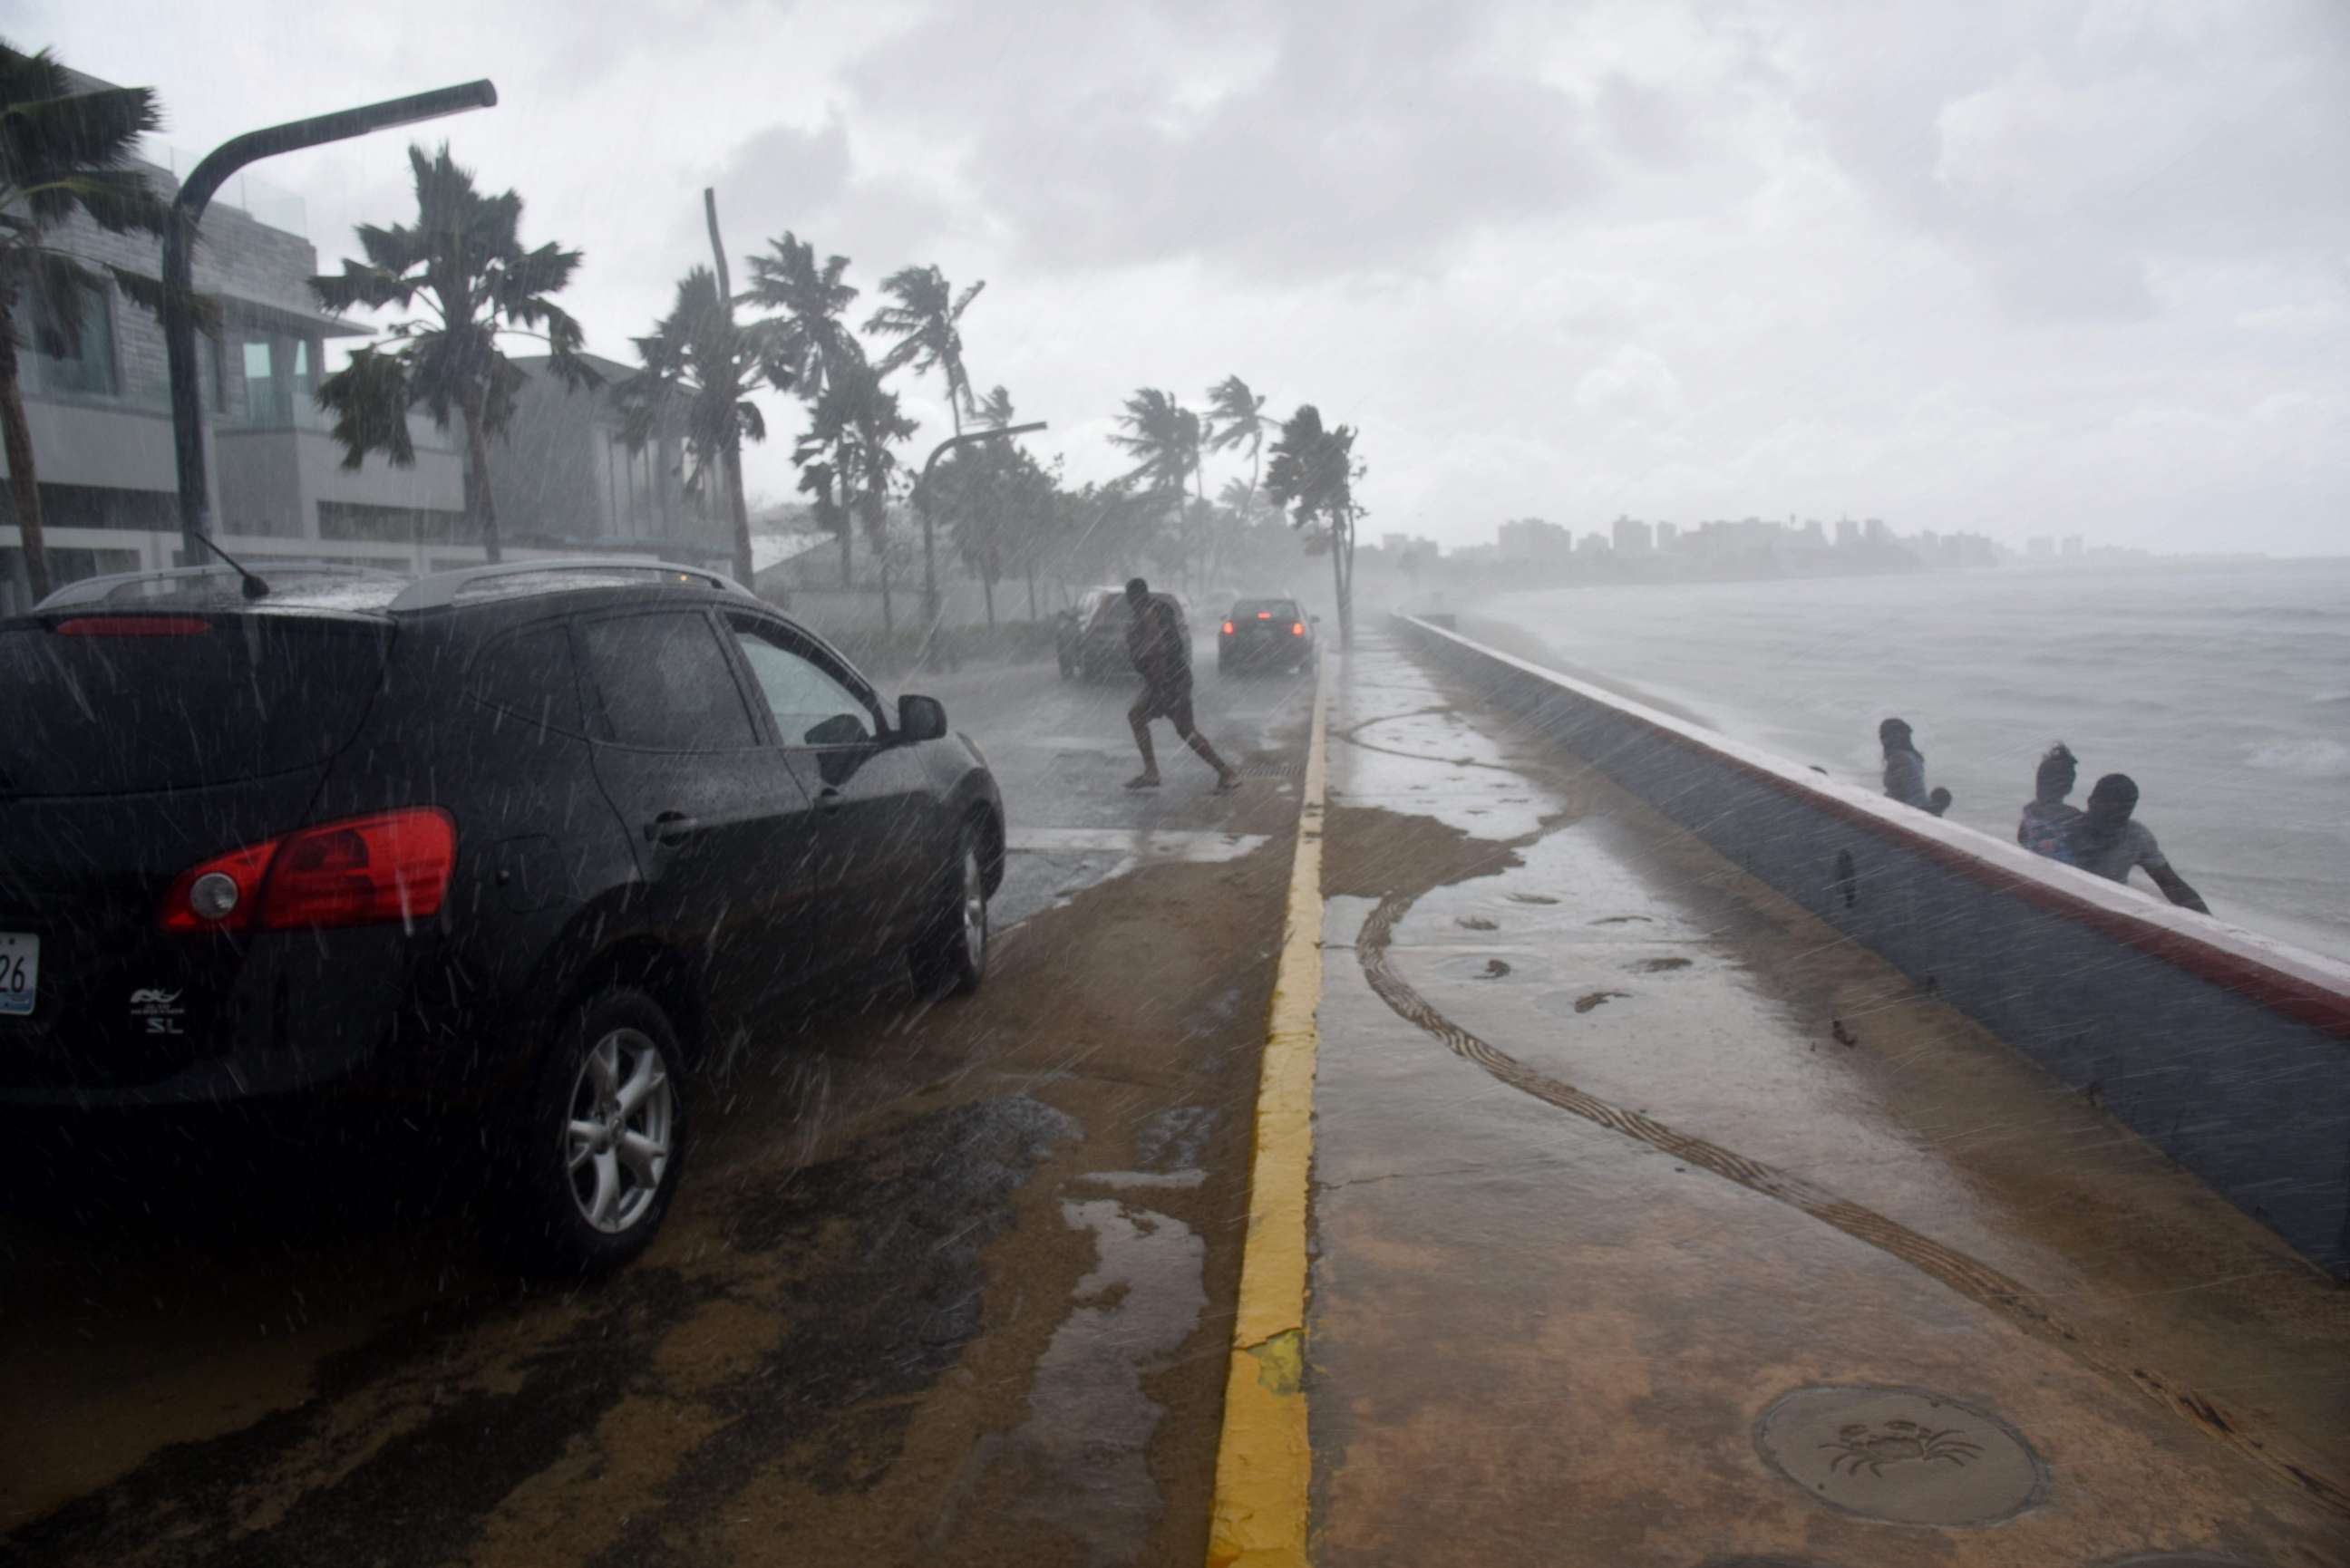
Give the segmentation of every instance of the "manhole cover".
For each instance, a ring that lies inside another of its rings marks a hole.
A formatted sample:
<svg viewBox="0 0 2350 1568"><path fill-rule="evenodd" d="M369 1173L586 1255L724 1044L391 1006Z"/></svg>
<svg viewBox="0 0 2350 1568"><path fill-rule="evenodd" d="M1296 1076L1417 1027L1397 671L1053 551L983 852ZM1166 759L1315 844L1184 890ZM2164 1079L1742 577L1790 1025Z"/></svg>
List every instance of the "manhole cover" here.
<svg viewBox="0 0 2350 1568"><path fill-rule="evenodd" d="M1986 1525L2007 1520L2036 1501L2045 1486L2039 1459L2012 1428L1981 1409L1924 1390L1873 1386L1820 1386L1796 1389L1774 1400L1757 1423L1756 1442L1764 1459L1782 1475L1828 1506L1870 1518L1912 1524L1951 1526Z"/></svg>

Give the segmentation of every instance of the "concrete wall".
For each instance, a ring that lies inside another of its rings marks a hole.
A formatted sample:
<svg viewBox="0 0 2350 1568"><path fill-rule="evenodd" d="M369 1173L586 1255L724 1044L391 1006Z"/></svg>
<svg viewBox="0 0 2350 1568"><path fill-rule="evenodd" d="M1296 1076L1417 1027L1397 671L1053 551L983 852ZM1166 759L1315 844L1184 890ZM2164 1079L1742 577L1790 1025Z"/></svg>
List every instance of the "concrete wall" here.
<svg viewBox="0 0 2350 1568"><path fill-rule="evenodd" d="M2350 1279L2350 967L2192 913L1862 791L1476 643L1421 619L1396 618L1408 641L1475 681L1516 719L1576 753L1741 866L1972 1016L2068 1085L2095 1090L2106 1108L2330 1272Z"/></svg>

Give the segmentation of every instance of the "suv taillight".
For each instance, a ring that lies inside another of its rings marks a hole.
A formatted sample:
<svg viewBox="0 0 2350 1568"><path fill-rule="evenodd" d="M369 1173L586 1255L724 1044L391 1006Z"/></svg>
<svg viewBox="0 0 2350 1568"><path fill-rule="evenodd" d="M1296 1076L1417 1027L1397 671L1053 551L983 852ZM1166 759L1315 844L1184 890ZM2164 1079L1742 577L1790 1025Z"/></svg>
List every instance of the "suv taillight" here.
<svg viewBox="0 0 2350 1568"><path fill-rule="evenodd" d="M1222 622L1222 635L1231 636L1235 634L1234 623L1228 619Z"/></svg>
<svg viewBox="0 0 2350 1568"><path fill-rule="evenodd" d="M160 910L160 923L166 931L269 930L417 920L438 913L453 866L454 833L452 817L439 808L408 808L325 824L232 851L189 868L175 880Z"/></svg>

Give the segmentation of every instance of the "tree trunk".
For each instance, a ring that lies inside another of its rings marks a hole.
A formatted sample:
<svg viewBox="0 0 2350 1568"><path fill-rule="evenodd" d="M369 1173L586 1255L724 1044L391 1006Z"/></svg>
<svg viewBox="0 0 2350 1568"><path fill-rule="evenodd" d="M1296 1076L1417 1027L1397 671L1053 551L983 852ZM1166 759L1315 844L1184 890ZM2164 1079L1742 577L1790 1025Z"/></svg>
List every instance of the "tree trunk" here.
<svg viewBox="0 0 2350 1568"><path fill-rule="evenodd" d="M993 591L995 582L995 576L992 571L983 571L983 586L988 626L992 631L996 624L995 612L993 598Z"/></svg>
<svg viewBox="0 0 2350 1568"><path fill-rule="evenodd" d="M1033 560L1027 566L1024 571L1030 622L1034 624L1038 618L1036 597L1036 580Z"/></svg>
<svg viewBox="0 0 2350 1568"><path fill-rule="evenodd" d="M1342 649L1351 648L1351 596L1345 564L1345 554L1341 531L1345 526L1343 514L1335 513L1330 516L1331 549L1334 570L1334 582Z"/></svg>
<svg viewBox="0 0 2350 1568"><path fill-rule="evenodd" d="M840 512L837 525L840 537L840 587L846 591L853 587L853 563L852 559L854 519L844 507Z"/></svg>
<svg viewBox="0 0 2350 1568"><path fill-rule="evenodd" d="M744 495L739 441L730 441L724 450L723 467L733 528L733 549L735 577L745 588L755 592L754 572L746 499Z"/></svg>
<svg viewBox="0 0 2350 1568"><path fill-rule="evenodd" d="M19 356L6 312L0 312L0 436L4 436L12 493L32 599L36 604L51 591L31 432L26 418L19 379Z"/></svg>
<svg viewBox="0 0 2350 1568"><path fill-rule="evenodd" d="M894 636L894 617L890 587L890 570L885 549L880 560L879 577L882 607L884 612L885 634Z"/></svg>
<svg viewBox="0 0 2350 1568"><path fill-rule="evenodd" d="M489 563L502 562L502 550L489 475L489 459L482 396L477 389L461 402L461 411L466 435L468 462L465 490L466 508Z"/></svg>

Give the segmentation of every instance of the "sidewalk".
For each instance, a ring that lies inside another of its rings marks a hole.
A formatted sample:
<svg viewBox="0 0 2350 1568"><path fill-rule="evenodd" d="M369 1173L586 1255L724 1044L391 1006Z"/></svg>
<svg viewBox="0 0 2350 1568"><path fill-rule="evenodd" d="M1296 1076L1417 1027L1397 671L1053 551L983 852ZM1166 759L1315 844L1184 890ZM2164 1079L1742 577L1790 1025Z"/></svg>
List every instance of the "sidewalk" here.
<svg viewBox="0 0 2350 1568"><path fill-rule="evenodd" d="M1374 631L1333 676L1305 1385L1314 1460L1310 1538L1319 1564L2099 1564L2128 1560L2322 1565L2350 1562L2350 1296L2082 1098L1574 760L1520 737Z"/></svg>

